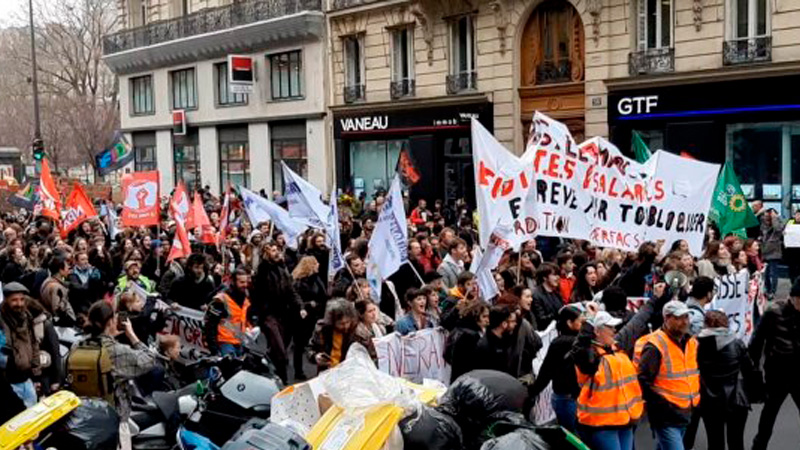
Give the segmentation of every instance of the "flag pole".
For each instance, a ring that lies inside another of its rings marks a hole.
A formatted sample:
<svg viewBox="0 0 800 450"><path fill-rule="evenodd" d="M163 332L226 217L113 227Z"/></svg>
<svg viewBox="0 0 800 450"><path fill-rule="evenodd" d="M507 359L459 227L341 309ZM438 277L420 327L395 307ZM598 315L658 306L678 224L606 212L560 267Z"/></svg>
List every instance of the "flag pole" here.
<svg viewBox="0 0 800 450"><path fill-rule="evenodd" d="M521 256L522 252L520 248L520 250L518 253L517 276L516 274L516 285L520 285L521 271Z"/></svg>
<svg viewBox="0 0 800 450"><path fill-rule="evenodd" d="M345 263L345 265L348 271L353 279L353 283L356 283L357 279L352 271L351 266L350 268L349 264ZM364 300L363 295L359 286L357 286L356 292L359 298L359 300Z"/></svg>
<svg viewBox="0 0 800 450"><path fill-rule="evenodd" d="M411 268L421 284L422 287L423 285L424 287L425 283L423 279L417 270L411 262L412 261L407 261L406 264L408 264Z"/></svg>

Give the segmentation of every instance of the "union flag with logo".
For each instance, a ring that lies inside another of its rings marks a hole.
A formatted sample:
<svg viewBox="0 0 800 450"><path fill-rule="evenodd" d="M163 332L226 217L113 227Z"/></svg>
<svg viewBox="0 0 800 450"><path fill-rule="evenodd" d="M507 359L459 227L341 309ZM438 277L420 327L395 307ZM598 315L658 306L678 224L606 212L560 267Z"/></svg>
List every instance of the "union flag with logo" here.
<svg viewBox="0 0 800 450"><path fill-rule="evenodd" d="M67 235L85 221L92 218L99 217L91 201L84 190L82 185L76 182L71 193L68 197L64 208L61 213L61 232L63 237Z"/></svg>
<svg viewBox="0 0 800 450"><path fill-rule="evenodd" d="M142 172L136 172L123 178L122 185L123 200L122 225L128 227L158 225L160 216L160 198L159 175L159 171L146 171Z"/></svg>

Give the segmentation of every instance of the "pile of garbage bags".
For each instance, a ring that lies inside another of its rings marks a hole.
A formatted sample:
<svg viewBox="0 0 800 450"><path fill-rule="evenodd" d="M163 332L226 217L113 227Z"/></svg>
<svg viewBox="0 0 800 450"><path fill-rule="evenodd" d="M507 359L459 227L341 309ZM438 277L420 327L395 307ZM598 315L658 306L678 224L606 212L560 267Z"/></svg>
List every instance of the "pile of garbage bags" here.
<svg viewBox="0 0 800 450"><path fill-rule="evenodd" d="M523 416L523 406L527 398L527 389L516 379L502 372L483 370L473 371L461 376L449 387L412 384L378 370L366 355L351 357L352 349L345 362L336 368L323 373L314 382L322 393L319 402L312 400L315 396L304 392L297 384L273 398L273 420L302 434L314 449L365 450L496 450L504 449L529 450L589 450L578 438L557 427L536 427ZM295 397L287 404L287 395Z"/></svg>

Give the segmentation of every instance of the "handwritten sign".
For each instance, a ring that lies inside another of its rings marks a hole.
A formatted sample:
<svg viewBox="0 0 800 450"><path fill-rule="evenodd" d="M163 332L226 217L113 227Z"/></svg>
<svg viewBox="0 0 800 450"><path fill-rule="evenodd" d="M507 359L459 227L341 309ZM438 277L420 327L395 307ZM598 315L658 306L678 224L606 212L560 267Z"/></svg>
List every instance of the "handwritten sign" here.
<svg viewBox="0 0 800 450"><path fill-rule="evenodd" d="M751 286L749 274L745 269L735 274L720 276L715 279L717 293L709 309L723 311L728 315L730 329L741 339L747 344L753 333L753 310L754 302L758 296L757 292L751 292Z"/></svg>
<svg viewBox="0 0 800 450"><path fill-rule="evenodd" d="M182 345L181 353L181 357L188 361L195 361L209 354L208 350L203 339L203 322L204 316L203 312L188 308L182 307L173 313L167 320L165 328L159 333L165 335L175 335L179 337Z"/></svg>
<svg viewBox="0 0 800 450"><path fill-rule="evenodd" d="M514 229L515 244L539 236L548 236L589 240L599 246L635 251L645 241L662 241L686 240L692 253L700 255L706 227L706 220L720 165L691 160L665 151L657 151L644 165L626 157L610 141L596 137L579 144L574 141L565 125L537 112L532 121L530 137L523 155L516 157L501 145L475 120L472 125L473 160L475 168L476 197L481 220L479 224L481 241L485 247L493 227L497 225L509 226Z"/></svg>
<svg viewBox="0 0 800 450"><path fill-rule="evenodd" d="M412 382L421 383L425 378L438 380L447 385L450 380L451 368L444 360L445 331L440 328L423 330L404 336L400 336L395 332L374 341L378 359L378 369L393 376L401 377Z"/></svg>

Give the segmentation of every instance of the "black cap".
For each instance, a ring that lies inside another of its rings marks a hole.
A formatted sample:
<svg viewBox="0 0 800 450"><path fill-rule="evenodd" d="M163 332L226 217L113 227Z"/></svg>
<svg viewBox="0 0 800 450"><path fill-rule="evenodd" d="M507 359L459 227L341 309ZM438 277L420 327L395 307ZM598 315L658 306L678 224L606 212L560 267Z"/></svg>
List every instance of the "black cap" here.
<svg viewBox="0 0 800 450"><path fill-rule="evenodd" d="M7 284L3 285L3 292L4 296L11 295L11 294L20 293L29 294L29 290L25 286L18 282L12 282Z"/></svg>
<svg viewBox="0 0 800 450"><path fill-rule="evenodd" d="M430 271L432 272L428 272L423 275L423 279L427 285L437 280L443 278L441 274L436 271Z"/></svg>

